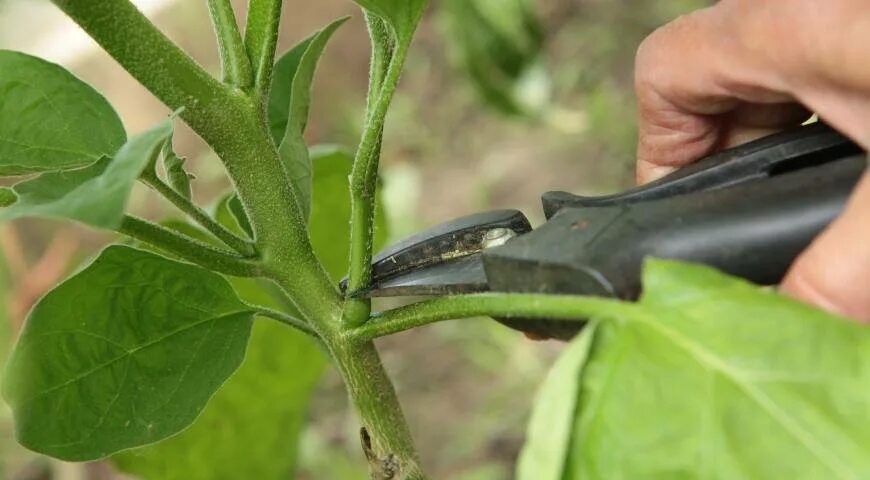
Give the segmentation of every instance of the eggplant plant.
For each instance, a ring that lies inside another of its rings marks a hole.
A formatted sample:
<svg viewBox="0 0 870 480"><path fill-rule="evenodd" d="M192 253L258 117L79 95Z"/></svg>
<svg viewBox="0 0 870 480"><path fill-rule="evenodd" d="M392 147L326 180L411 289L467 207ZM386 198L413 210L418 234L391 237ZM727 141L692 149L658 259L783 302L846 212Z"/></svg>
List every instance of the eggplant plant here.
<svg viewBox="0 0 870 480"><path fill-rule="evenodd" d="M341 293L336 265L347 264L347 293L368 288L376 237L378 167L385 121L426 0L358 0L373 44L363 134L354 151L310 149L304 138L315 69L330 38L347 19L335 20L274 61L283 0L251 0L243 35L229 0L207 0L221 57L221 79L212 77L162 33L128 0L51 0L174 113L147 131L129 136L112 107L100 94L59 66L22 53L0 50L0 175L29 177L3 193L2 221L30 217L66 219L120 234L128 240L106 248L89 264L43 297L31 312L4 373L3 393L13 412L17 440L27 448L66 461L90 461L172 438L189 427L246 358L262 359L261 352L247 351L256 317L273 320L289 330L267 335L306 335L294 348L321 349L340 373L359 420L362 452L373 480L419 480L427 478L393 386L374 344L377 338L444 320L484 316L521 319L556 319L589 323L557 363L541 391L517 470L519 479L608 478L861 478L870 475L870 396L870 333L864 328L704 267L661 261L649 261L640 303L565 295L491 293L448 296L374 313L369 300ZM183 120L216 152L234 188L215 213L194 204L184 160L173 151L173 128ZM317 197L317 181L342 179L349 172L346 218L335 217L330 241L347 244L348 262L326 258L315 249L325 219ZM128 196L138 181L162 195L192 222L150 222L126 212ZM253 379L265 361L253 361L247 378ZM270 352L292 362L298 351ZM348 238L335 238L348 219ZM267 431L250 440L266 442ZM171 478L156 472L147 478Z"/></svg>

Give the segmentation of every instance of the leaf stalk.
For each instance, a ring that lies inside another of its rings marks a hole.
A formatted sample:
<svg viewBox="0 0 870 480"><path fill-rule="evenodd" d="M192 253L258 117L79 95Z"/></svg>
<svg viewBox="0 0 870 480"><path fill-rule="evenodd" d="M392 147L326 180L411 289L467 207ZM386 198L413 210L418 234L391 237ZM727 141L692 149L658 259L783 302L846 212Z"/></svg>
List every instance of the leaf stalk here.
<svg viewBox="0 0 870 480"><path fill-rule="evenodd" d="M229 275L243 277L255 277L262 274L260 266L258 262L220 250L194 239L134 216L126 215L117 231L132 238L149 244L159 249L205 268Z"/></svg>
<svg viewBox="0 0 870 480"><path fill-rule="evenodd" d="M275 320L279 322L297 329L310 336L319 339L315 331L305 321L286 313L263 307L254 305L250 306L258 315Z"/></svg>
<svg viewBox="0 0 870 480"><path fill-rule="evenodd" d="M591 297L562 295L485 293L459 296L443 297L390 310L374 315L370 321L349 331L348 335L358 341L364 341L398 333L441 321L474 317L525 318L543 318L583 322L590 318L612 315L619 316L632 306L615 300Z"/></svg>
<svg viewBox="0 0 870 480"><path fill-rule="evenodd" d="M147 170L141 177L141 181L153 189L202 227L206 229L226 245L245 257L253 257L257 254L253 243L239 237L215 220L207 213L184 196L176 191L162 180L151 170Z"/></svg>

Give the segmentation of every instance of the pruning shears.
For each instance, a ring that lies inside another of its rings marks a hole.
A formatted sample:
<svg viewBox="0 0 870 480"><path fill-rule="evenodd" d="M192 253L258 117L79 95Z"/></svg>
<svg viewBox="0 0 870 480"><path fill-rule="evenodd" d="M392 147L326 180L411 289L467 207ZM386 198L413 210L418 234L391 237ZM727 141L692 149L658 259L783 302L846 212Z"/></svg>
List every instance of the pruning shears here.
<svg viewBox="0 0 870 480"><path fill-rule="evenodd" d="M762 285L778 284L795 258L842 210L848 197L867 166L867 157L860 147L826 125L818 123L774 135L710 156L659 180L618 194L596 197L583 197L564 192L548 192L541 197L547 222L534 230L520 210L503 210L483 212L446 222L396 243L378 254L373 261L373 281L369 288L346 294L353 297L436 296L481 292L510 292L589 295L635 300L641 291L640 275L644 259L649 256L703 263ZM580 328L576 322L547 321L514 321L502 318L502 323L536 337L570 340Z"/></svg>

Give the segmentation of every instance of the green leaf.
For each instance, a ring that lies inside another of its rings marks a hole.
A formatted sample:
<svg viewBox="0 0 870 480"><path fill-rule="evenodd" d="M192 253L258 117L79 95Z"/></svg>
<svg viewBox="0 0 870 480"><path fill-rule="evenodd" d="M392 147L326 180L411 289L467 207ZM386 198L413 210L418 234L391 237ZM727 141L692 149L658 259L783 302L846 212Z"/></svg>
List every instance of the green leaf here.
<svg viewBox="0 0 870 480"><path fill-rule="evenodd" d="M283 54L275 64L269 94L267 110L267 116L272 137L277 146L282 142L290 117L290 105L294 79L302 58L315 36L310 36Z"/></svg>
<svg viewBox="0 0 870 480"><path fill-rule="evenodd" d="M516 480L562 480L565 463L569 451L572 426L577 407L577 399L580 392L581 372L588 359L597 323L592 321L572 342L565 350L552 368L537 394L527 433L527 440L521 452L517 465Z"/></svg>
<svg viewBox="0 0 870 480"><path fill-rule="evenodd" d="M331 36L348 18L343 18L333 22L292 49L279 60L273 78L269 104L269 113L270 123L286 173L298 194L303 213L307 219L310 212L312 175L310 158L304 136L309 114L313 81L318 62ZM284 127L283 131L277 132L275 127L280 127L283 122Z"/></svg>
<svg viewBox="0 0 870 480"><path fill-rule="evenodd" d="M194 177L184 169L185 158L178 157L175 153L172 146L172 136L170 136L164 144L162 148L162 157L168 183L177 193L190 200L192 196L191 181Z"/></svg>
<svg viewBox="0 0 870 480"><path fill-rule="evenodd" d="M303 334L269 320L258 320L255 324L248 353L242 366L218 392L191 428L176 436L158 444L116 456L112 460L123 470L145 480L235 480L242 479L277 480L293 478L300 433L304 425L311 395L326 365L326 358L314 343ZM234 283L237 291L249 300L246 293L252 288L256 303L264 304L262 297L269 295L254 282L243 285Z"/></svg>
<svg viewBox="0 0 870 480"><path fill-rule="evenodd" d="M428 3L427 0L353 0L363 8L380 17L389 25L398 43L406 46L410 43L417 26Z"/></svg>
<svg viewBox="0 0 870 480"><path fill-rule="evenodd" d="M91 265L47 294L33 309L10 360L4 380L4 394L15 415L17 440L32 450L68 461L94 460L122 450L159 441L184 429L196 418L215 391L242 364L254 315L221 276L203 269L129 247L110 246Z"/></svg>
<svg viewBox="0 0 870 480"><path fill-rule="evenodd" d="M309 230L312 243L319 258L334 280L338 281L346 272L349 255L350 219L350 196L348 180L351 171L353 159L351 154L341 147L324 145L311 148L314 172L313 202ZM388 237L387 221L382 201L378 201L375 220L374 250L380 249L385 243Z"/></svg>
<svg viewBox="0 0 870 480"><path fill-rule="evenodd" d="M92 88L58 65L19 52L0 50L0 175L16 175L80 167L91 164L105 156L111 156L125 143L126 135L121 120L106 99Z"/></svg>
<svg viewBox="0 0 870 480"><path fill-rule="evenodd" d="M584 371L566 478L583 479L608 478L655 479L666 478L867 478L870 474L870 395L870 328L823 312L705 267L651 260L646 268L644 298L619 318L602 321L595 335L592 355Z"/></svg>
<svg viewBox="0 0 870 480"><path fill-rule="evenodd" d="M71 219L99 228L113 229L119 226L124 216L124 211L130 192L141 173L157 156L163 144L173 131L170 118L148 131L132 138L117 152L114 159L104 158L89 166L79 169L46 173L14 186L19 201L0 211L0 222L23 217L33 217Z"/></svg>

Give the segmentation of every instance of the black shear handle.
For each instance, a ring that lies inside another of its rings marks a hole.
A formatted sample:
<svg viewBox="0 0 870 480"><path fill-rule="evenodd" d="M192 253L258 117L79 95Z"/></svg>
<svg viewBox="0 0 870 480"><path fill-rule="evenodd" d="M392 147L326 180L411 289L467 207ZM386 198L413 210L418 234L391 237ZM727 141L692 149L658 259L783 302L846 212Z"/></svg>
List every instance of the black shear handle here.
<svg viewBox="0 0 870 480"><path fill-rule="evenodd" d="M641 290L641 270L645 257L658 257L702 263L760 284L776 284L781 280L794 260L826 226L838 216L867 165L866 156L860 154L723 188L649 201L601 207L563 208L540 229L484 254L484 264L493 289L501 291L590 294L635 300ZM577 329L558 322L542 322L533 333L553 338L571 338Z"/></svg>
<svg viewBox="0 0 870 480"><path fill-rule="evenodd" d="M594 197L583 197L564 192L547 192L542 199L547 219L563 208L578 207L595 207L652 201L676 196L726 188L742 183L764 179L786 172L823 164L863 152L858 145L823 123L814 123L759 139L709 156L658 180L617 194Z"/></svg>
<svg viewBox="0 0 870 480"><path fill-rule="evenodd" d="M841 213L850 193L866 167L866 159L863 154L820 166L743 184L730 188L627 206L616 222L609 226L587 251L590 261L600 265L602 276L617 297L634 298L640 293L639 272L643 259L648 256L689 261L706 264L762 285L779 284L796 257Z"/></svg>

